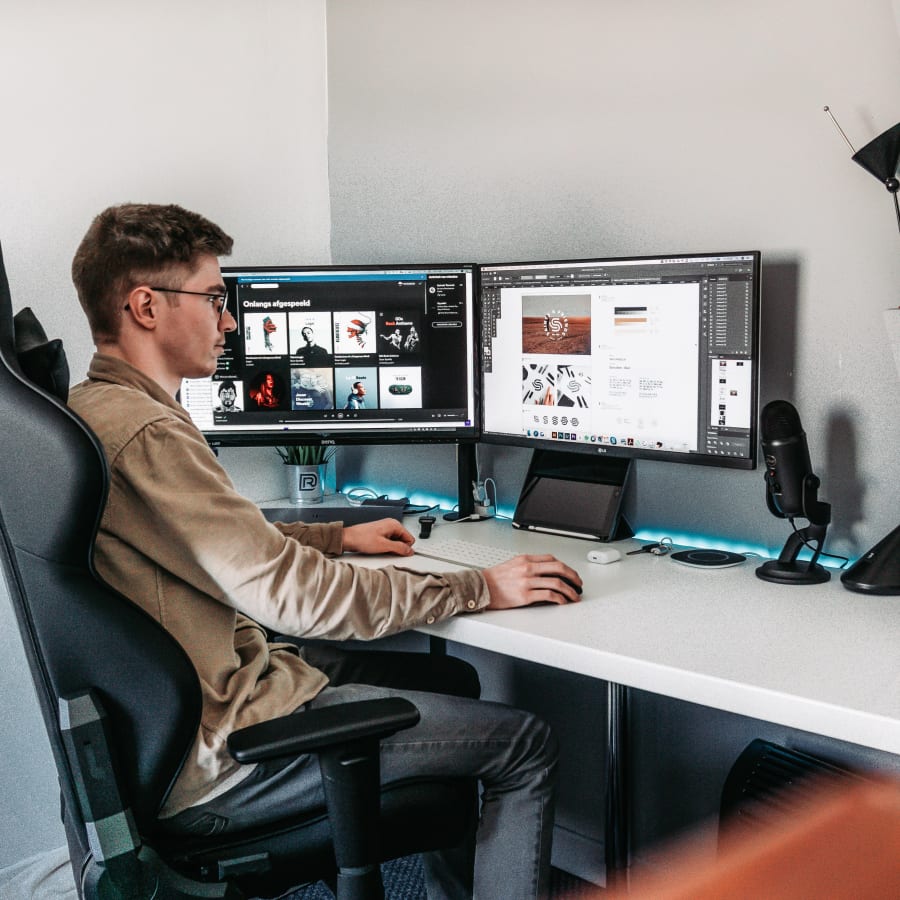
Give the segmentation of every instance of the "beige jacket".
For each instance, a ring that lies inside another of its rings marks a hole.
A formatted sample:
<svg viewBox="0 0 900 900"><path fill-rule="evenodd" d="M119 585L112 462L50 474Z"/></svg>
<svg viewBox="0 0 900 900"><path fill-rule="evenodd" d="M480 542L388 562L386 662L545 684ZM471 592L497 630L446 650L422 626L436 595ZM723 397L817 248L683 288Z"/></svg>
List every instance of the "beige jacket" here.
<svg viewBox="0 0 900 900"><path fill-rule="evenodd" d="M293 635L334 639L375 638L486 606L490 596L479 572L425 575L394 566L372 570L333 558L342 552L342 525L269 524L254 503L239 495L188 414L153 380L117 358L96 354L85 381L72 390L69 403L97 435L105 450L111 474L109 495L95 547L95 564L102 578L157 619L183 646L196 668L202 688L203 710L200 730L191 753L160 815L166 817L219 794L248 775L251 767L239 767L229 756L224 742L232 730L291 712L315 696L327 683L326 675L304 663L293 647L268 643L262 626Z"/></svg>

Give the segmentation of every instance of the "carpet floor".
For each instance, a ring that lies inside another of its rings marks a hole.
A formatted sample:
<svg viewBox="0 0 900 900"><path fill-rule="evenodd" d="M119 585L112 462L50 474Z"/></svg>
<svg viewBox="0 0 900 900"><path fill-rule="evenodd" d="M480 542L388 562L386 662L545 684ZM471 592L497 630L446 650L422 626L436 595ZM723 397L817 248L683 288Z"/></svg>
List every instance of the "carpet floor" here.
<svg viewBox="0 0 900 900"><path fill-rule="evenodd" d="M392 861L381 866L385 888L385 900L427 900L420 856L409 856ZM600 889L574 876L553 868L551 875L551 899L556 900L588 900L592 897L596 897ZM333 895L328 887L322 883L310 885L291 894L286 900L333 900Z"/></svg>

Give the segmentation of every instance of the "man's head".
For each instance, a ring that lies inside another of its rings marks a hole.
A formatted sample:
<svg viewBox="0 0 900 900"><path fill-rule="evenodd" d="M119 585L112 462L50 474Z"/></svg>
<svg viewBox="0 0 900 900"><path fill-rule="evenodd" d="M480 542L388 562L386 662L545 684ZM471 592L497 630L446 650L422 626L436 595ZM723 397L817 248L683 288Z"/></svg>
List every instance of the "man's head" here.
<svg viewBox="0 0 900 900"><path fill-rule="evenodd" d="M361 397L365 395L366 391L363 383L359 381L353 383L352 387L352 391Z"/></svg>
<svg viewBox="0 0 900 900"><path fill-rule="evenodd" d="M177 205L125 204L106 209L95 218L78 248L72 264L73 281L96 344L114 342L118 337L126 298L135 287L144 284L180 288L205 258L230 255L233 242L231 237L210 221Z"/></svg>
<svg viewBox="0 0 900 900"><path fill-rule="evenodd" d="M313 329L309 326L306 326L301 329L301 335L304 340L310 345L313 343L314 337Z"/></svg>

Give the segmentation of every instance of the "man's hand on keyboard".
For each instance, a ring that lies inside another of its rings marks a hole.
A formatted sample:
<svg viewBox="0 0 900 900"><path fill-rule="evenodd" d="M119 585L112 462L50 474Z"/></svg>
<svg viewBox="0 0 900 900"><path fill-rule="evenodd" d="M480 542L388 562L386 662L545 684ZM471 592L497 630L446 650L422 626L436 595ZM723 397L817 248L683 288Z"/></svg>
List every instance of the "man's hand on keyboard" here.
<svg viewBox="0 0 900 900"><path fill-rule="evenodd" d="M399 522L391 517L370 522L343 527L343 550L371 554L391 553L402 556L413 555L414 536Z"/></svg>
<svg viewBox="0 0 900 900"><path fill-rule="evenodd" d="M578 573L551 555L523 555L482 571L490 592L491 599L487 609L503 609L520 607L542 602L560 604L578 602L582 581Z"/></svg>

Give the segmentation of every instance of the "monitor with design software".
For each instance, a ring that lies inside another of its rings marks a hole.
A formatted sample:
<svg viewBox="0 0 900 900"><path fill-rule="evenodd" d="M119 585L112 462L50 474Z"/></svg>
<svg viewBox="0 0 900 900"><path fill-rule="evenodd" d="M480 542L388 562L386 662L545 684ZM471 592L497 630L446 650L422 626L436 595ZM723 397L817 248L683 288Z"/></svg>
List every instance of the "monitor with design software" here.
<svg viewBox="0 0 900 900"><path fill-rule="evenodd" d="M645 458L747 469L756 467L759 349L760 253L756 251L549 262L528 262L481 265L482 440L526 446L545 451L569 451L601 457Z"/></svg>

